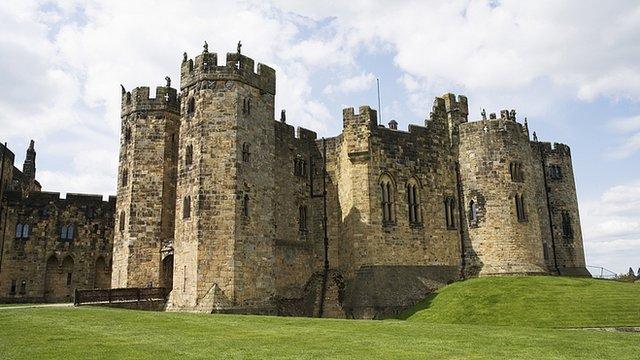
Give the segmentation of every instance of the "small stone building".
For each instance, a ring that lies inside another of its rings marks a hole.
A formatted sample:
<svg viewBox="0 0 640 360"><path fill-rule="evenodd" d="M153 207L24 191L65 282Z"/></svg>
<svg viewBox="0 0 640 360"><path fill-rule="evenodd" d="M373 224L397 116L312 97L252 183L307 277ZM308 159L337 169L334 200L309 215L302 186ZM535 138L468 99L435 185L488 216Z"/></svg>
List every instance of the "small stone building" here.
<svg viewBox="0 0 640 360"><path fill-rule="evenodd" d="M15 154L4 146L0 146L0 302L72 302L75 288L106 288L110 286L115 198L104 201L100 195L68 194L63 200L59 193L43 192L40 185L35 179L36 168L35 163L36 154L32 140L21 172L14 165Z"/></svg>
<svg viewBox="0 0 640 360"><path fill-rule="evenodd" d="M171 311L231 312L371 318L397 313L442 285L470 276L525 274L587 275L569 146L532 141L526 124L519 123L513 110L470 121L466 97L447 94L436 98L424 125L410 125L408 131L398 130L395 120L386 127L378 123L376 111L366 106L343 109L343 133L331 138L319 139L314 131L287 125L285 111L274 121L275 70L237 52L220 59L206 48L192 60L185 54L181 64L180 92L168 85L157 87L153 96L147 86L122 92L122 121L113 260L112 287L164 286L172 289L167 307Z"/></svg>

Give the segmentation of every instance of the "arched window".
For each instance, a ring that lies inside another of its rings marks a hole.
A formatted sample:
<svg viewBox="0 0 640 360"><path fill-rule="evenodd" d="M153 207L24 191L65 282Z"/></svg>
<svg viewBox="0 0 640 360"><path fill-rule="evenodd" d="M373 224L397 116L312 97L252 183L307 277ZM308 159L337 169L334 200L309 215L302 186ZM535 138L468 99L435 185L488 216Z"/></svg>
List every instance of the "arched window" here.
<svg viewBox="0 0 640 360"><path fill-rule="evenodd" d="M515 199L516 209L517 215L518 221L519 221L523 222L527 220L527 216L525 206L524 199L524 195L515 194Z"/></svg>
<svg viewBox="0 0 640 360"><path fill-rule="evenodd" d="M192 164L193 160L193 145L190 144L186 146L185 153L185 165L187 166Z"/></svg>
<svg viewBox="0 0 640 360"><path fill-rule="evenodd" d="M15 238L18 239L28 239L30 234L30 228L28 224L22 224L20 223L16 225Z"/></svg>
<svg viewBox="0 0 640 360"><path fill-rule="evenodd" d="M407 198L409 218L409 222L412 224L417 224L421 223L422 219L421 220L420 198L419 185L418 181L414 179L410 179L407 185Z"/></svg>
<svg viewBox="0 0 640 360"><path fill-rule="evenodd" d="M242 208L243 214L245 217L249 217L249 195L247 194L245 194L243 198Z"/></svg>
<svg viewBox="0 0 640 360"><path fill-rule="evenodd" d="M242 160L245 162L249 162L250 160L250 144L248 143L243 143L242 148Z"/></svg>
<svg viewBox="0 0 640 360"><path fill-rule="evenodd" d="M455 200L453 197L449 196L447 197L446 197L444 202L445 208L445 215L446 225L447 229L455 229L456 226L455 221Z"/></svg>
<svg viewBox="0 0 640 360"><path fill-rule="evenodd" d="M125 230L125 211L121 211L120 213L119 220L119 229L121 232Z"/></svg>
<svg viewBox="0 0 640 360"><path fill-rule="evenodd" d="M294 175L301 177L305 177L307 174L307 162L303 159L301 155L297 155L295 159L294 160Z"/></svg>
<svg viewBox="0 0 640 360"><path fill-rule="evenodd" d="M381 192L381 199L382 221L383 225L387 225L395 223L395 213L394 206L395 192L394 194L395 187L393 182L391 178L387 175L383 175L381 178L379 183Z"/></svg>
<svg viewBox="0 0 640 360"><path fill-rule="evenodd" d="M128 182L128 171L125 167L122 172L122 187L127 186Z"/></svg>
<svg viewBox="0 0 640 360"><path fill-rule="evenodd" d="M307 227L307 206L303 205L299 207L299 229L301 232L305 232L308 230Z"/></svg>
<svg viewBox="0 0 640 360"><path fill-rule="evenodd" d="M187 106L187 115L192 116L195 112L195 98L192 97L188 99Z"/></svg>
<svg viewBox="0 0 640 360"><path fill-rule="evenodd" d="M190 196L185 196L183 200L183 219L189 219L191 214L191 201Z"/></svg>
<svg viewBox="0 0 640 360"><path fill-rule="evenodd" d="M469 215L470 221L474 222L477 221L477 206L473 199L470 201L469 210Z"/></svg>
<svg viewBox="0 0 640 360"><path fill-rule="evenodd" d="M66 226L62 226L60 233L60 239L63 240L73 240L74 238L74 225L64 225Z"/></svg>

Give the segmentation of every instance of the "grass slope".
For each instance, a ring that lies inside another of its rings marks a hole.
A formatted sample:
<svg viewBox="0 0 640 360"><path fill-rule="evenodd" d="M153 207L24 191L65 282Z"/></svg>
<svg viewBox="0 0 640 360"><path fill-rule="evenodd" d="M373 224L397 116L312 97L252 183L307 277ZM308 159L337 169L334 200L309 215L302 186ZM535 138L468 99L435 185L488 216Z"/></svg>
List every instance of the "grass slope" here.
<svg viewBox="0 0 640 360"><path fill-rule="evenodd" d="M577 327L640 326L640 284L626 283L593 279L542 276L532 277L489 277L473 279L452 284L443 288L402 315L401 318L419 322L459 324L505 325L536 327Z"/></svg>
<svg viewBox="0 0 640 360"><path fill-rule="evenodd" d="M273 358L302 359L405 359L432 358L481 359L636 359L640 334L622 333L604 333L581 330L569 330L438 324L415 321L366 321L224 315L148 312L103 308L82 307L78 308L32 308L0 310L0 359L154 359L195 358L209 359L224 358L260 359Z"/></svg>

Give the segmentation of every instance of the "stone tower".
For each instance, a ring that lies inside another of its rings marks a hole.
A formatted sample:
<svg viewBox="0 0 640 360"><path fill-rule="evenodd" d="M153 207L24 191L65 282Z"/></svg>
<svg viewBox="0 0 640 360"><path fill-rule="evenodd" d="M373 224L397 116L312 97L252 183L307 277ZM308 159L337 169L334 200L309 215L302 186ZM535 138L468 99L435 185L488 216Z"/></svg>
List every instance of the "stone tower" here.
<svg viewBox="0 0 640 360"><path fill-rule="evenodd" d="M539 223L539 216L536 205L536 176L532 164L532 154L527 130L504 110L500 118L467 123L460 126L460 145L459 152L460 172L463 197L463 217L467 223L468 234L465 234L465 258L467 275L478 275L542 273L546 272Z"/></svg>
<svg viewBox="0 0 640 360"><path fill-rule="evenodd" d="M25 160L23 164L24 183L27 188L27 191L31 190L30 185L34 183L35 179L36 167L36 152L34 146L34 140L30 140L30 144L27 150Z"/></svg>
<svg viewBox="0 0 640 360"><path fill-rule="evenodd" d="M113 258L112 281L112 288L156 286L171 288L172 272L172 248L174 228L176 167L180 117L177 90L168 86L157 87L155 97L150 97L149 87L138 87L129 92L122 91L120 148Z"/></svg>
<svg viewBox="0 0 640 360"><path fill-rule="evenodd" d="M174 284L168 305L169 309L185 309L210 312L217 311L271 312L271 298L275 295L274 272L274 125L275 70L259 63L254 71L254 60L237 53L228 53L224 64L218 65L217 53L209 53L206 45L204 51L192 60L185 55L181 67L181 99L182 115L180 131L176 211Z"/></svg>

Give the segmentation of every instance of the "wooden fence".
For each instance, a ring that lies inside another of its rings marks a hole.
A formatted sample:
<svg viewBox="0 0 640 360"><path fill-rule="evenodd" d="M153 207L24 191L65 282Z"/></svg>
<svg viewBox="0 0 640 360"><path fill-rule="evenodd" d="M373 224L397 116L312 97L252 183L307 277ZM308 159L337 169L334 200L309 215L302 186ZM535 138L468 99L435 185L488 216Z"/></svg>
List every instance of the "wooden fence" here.
<svg viewBox="0 0 640 360"><path fill-rule="evenodd" d="M106 289L75 290L74 305L109 303L144 302L151 301L166 300L169 293L169 289L158 287L151 287L147 288L128 288Z"/></svg>

